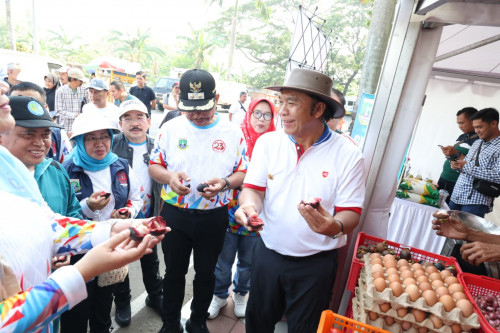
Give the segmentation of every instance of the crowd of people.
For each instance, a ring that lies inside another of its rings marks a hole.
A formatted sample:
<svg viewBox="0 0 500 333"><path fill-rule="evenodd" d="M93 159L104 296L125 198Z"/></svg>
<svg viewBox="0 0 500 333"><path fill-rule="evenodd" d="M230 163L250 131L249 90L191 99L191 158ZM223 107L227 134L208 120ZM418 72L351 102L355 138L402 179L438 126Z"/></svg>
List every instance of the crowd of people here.
<svg viewBox="0 0 500 333"><path fill-rule="evenodd" d="M47 329L63 332L107 332L112 329L110 312L114 300L116 324L127 327L131 322L131 293L127 264L140 258L144 285L148 295L145 303L161 317L161 333L185 331L180 319L191 256L195 270L190 317L185 324L186 332L209 332L206 320L216 318L232 294L236 317L245 317L246 332L273 332L277 322L286 315L289 332L316 332L322 310L328 309L337 269L337 250L347 244L347 235L357 227L365 195L366 172L362 153L349 137L338 130L338 123L345 114L343 94L333 88L332 79L318 72L300 68L292 71L282 86L266 87L280 92L278 113L272 102L262 97L253 98L246 107L247 92L242 92L229 111L229 121L216 112L219 98L215 80L209 72L199 69L188 70L172 87L172 93L162 102L165 112L158 136L150 138L151 112L156 103L154 92L147 86L145 72L137 72L135 85L128 92L121 81L108 82L102 78L92 78L86 86L84 73L77 68L64 67L44 76L45 88L16 80L21 68L12 65L12 72L0 86L0 158L6 167L0 178L0 199L9 200L13 208L0 213L2 221L22 221L12 230L4 223L0 223L0 258L3 308L0 323L17 331ZM447 159L439 185L451 192L450 208L483 214L491 210L493 201L472 186L476 178L500 182L498 169L499 135L497 110L489 108L479 111L468 107L458 112L457 121L463 133L455 145L441 148ZM169 224L165 236L147 236L141 241L131 240L130 234L139 224L145 224L154 216L162 216ZM161 242L166 270L162 278L156 244ZM434 227L440 235L453 237L449 227L436 223ZM470 257L470 246L462 250ZM236 272L231 271L237 258Z"/></svg>
<svg viewBox="0 0 500 333"><path fill-rule="evenodd" d="M43 247L53 272L39 272L35 279L25 277L31 273L27 265L17 265L17 253L5 258L2 248L4 270L12 266L12 285L21 287L4 291L3 300L17 298L23 292L27 301L40 283L58 285L61 274L75 267L82 272L77 292L63 284L53 291L61 298L48 312L33 313L21 304L13 307L12 312L21 311L26 317L8 323L14 327L47 327L64 332L107 332L112 328L110 315L113 299L116 305L115 320L122 327L131 323L130 286L126 263L140 257L144 283L147 293L146 304L160 314L163 325L160 332L182 332L181 313L187 271L192 252L195 272L190 317L184 326L188 332L208 332L206 320L216 317L232 291L236 316L247 318L247 332L271 332L284 313L291 332L315 331L321 311L327 307L335 273L336 249L346 244L345 235L357 225L363 201L365 175L361 152L343 136L334 133L326 124L331 119L342 118L345 112L342 105L332 97L332 81L329 77L310 70L297 69L282 87L269 87L282 92L280 114L283 131L276 131L276 109L267 98L253 98L247 110L243 105L248 93L242 94L234 122L223 119L216 111L219 97L213 75L203 70L190 70L183 75L164 104L167 113L156 141L148 135L155 99L143 72L136 73L137 85L127 92L122 82L93 78L86 86L84 73L76 68L63 67L56 73L46 74L44 89L31 82L18 82L9 77L10 108L15 123L10 125L6 89L2 90L2 125L0 139L2 158L10 162L12 175L2 174L1 195L16 196L16 206L29 202L37 206L37 211L25 212L27 223L35 223L32 213L43 210L47 222L36 229L45 228L46 240L32 244ZM163 238L147 236L141 243L130 241L127 230L92 250L93 246L120 231L156 215L164 217L169 227L161 243L166 267L164 278L160 276L158 254L154 245ZM304 283L302 275L324 266L322 273ZM249 225L248 218L255 215L262 217L264 228ZM316 209L304 204L308 197L321 197L321 203ZM96 260L92 253L113 252L113 256ZM332 162L318 168L318 160L331 155ZM267 316L262 316L259 304L267 304ZM290 243L281 237L282 230L288 230ZM297 288L308 288L310 293L294 293ZM237 256L238 264L233 278L232 264ZM23 182L28 184L20 192L18 184ZM342 173L332 166L343 164ZM51 238L56 245L46 247ZM279 282L286 275L288 283ZM35 237L29 231L24 237Z"/></svg>

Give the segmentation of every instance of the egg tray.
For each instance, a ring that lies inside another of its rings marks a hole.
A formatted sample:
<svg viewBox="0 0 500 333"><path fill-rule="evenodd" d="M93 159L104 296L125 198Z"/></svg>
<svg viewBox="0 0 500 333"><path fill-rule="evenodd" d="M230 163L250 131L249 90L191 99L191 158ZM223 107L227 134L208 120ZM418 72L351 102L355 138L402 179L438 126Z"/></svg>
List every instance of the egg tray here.
<svg viewBox="0 0 500 333"><path fill-rule="evenodd" d="M459 323L465 330L476 329L480 327L477 313L473 312L469 317L464 317L460 309L456 307L450 311L445 311L443 304L439 302L432 306L433 307L428 306L423 297L419 297L416 301L410 301L408 294L404 293L397 297L394 296L390 288L385 288L382 292L378 292L373 285L373 280L371 269L371 265L365 265L361 272L358 284L365 292L365 303L367 308L373 306L373 303L382 303L387 302L391 303L391 308L407 307L416 308L420 310L434 314L442 320L444 324ZM369 263L369 254L365 254L365 260Z"/></svg>
<svg viewBox="0 0 500 333"><path fill-rule="evenodd" d="M418 333L418 329L414 325L421 327L421 323L412 322L411 320L404 320L411 323L413 325L407 330L403 330L402 325L396 321L392 325L388 325L383 317L390 316L386 313L380 313L380 317L375 320L370 319L367 312L362 305L363 301L355 298L353 300L353 309L354 319L376 327L378 327L391 332L394 333L408 332L409 333ZM436 330L433 326L430 328L425 326L430 332L434 332L438 333L441 330ZM447 327L448 329L441 332L450 333L451 333L451 328ZM393 318L396 320L401 320L398 318Z"/></svg>
<svg viewBox="0 0 500 333"><path fill-rule="evenodd" d="M355 291L356 297L352 300L353 308L353 315L354 319L389 331L393 333L407 332L414 333L419 333L416 327L426 327L430 332L443 333L452 333L450 325L443 322L443 326L438 329L434 327L431 319L427 318L421 322L417 322L414 318L414 315L409 312L403 317L399 316L396 311L392 308L385 312L379 309L379 305L375 303L368 307L366 301L363 296L364 295L360 286ZM394 318L395 322L391 325L387 325L385 319L380 317L374 321L370 320L367 311L371 311L376 313L380 316L386 317L387 316ZM397 321L406 321L413 325L409 330L403 330L402 326ZM470 332L471 328L464 324L461 326L462 332Z"/></svg>

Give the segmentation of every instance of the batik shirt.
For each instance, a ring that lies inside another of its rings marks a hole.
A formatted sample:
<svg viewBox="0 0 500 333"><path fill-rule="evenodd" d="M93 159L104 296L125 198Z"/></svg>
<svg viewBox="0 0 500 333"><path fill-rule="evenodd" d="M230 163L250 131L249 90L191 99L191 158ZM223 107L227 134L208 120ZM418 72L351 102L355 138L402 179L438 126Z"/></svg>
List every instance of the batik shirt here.
<svg viewBox="0 0 500 333"><path fill-rule="evenodd" d="M184 116L177 117L168 122L161 128L150 156L150 164L159 164L173 172L184 171L191 180L189 184L191 191L187 196L180 196L172 190L168 184L163 185L161 196L165 203L187 209L212 209L227 205L233 197L234 190L220 192L210 200L204 199L196 189L199 184L214 178L225 178L238 171L246 172L248 165L246 154L246 143L241 130L226 120L222 120L218 114L215 114L216 119L212 124L202 127L196 126Z"/></svg>

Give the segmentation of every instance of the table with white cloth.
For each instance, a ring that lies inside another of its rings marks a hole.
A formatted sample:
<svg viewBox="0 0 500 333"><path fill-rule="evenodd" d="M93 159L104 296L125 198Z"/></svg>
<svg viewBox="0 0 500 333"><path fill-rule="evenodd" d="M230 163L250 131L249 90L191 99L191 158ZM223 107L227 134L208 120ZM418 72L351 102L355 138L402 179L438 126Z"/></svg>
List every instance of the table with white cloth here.
<svg viewBox="0 0 500 333"><path fill-rule="evenodd" d="M421 249L436 254L440 254L446 239L445 237L438 236L432 228L433 213L440 208L438 208L421 204L406 200L395 198L391 207L387 233L387 239L391 241ZM442 208L447 210L447 207Z"/></svg>

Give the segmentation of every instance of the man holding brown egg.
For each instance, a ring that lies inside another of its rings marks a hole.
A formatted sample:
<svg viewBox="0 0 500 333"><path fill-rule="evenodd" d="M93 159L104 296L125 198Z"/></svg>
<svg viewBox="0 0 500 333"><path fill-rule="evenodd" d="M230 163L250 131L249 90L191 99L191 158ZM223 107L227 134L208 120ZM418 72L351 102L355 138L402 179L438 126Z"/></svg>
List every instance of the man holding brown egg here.
<svg viewBox="0 0 500 333"><path fill-rule="evenodd" d="M357 226L362 209L365 191L365 174L363 157L359 149L345 138L329 129L326 123L332 118L342 118L345 113L344 108L331 97L332 79L322 73L305 69L294 69L284 85L267 88L281 92L279 114L285 130L263 134L256 143L240 200L240 207L235 215L237 222L254 231L248 219L258 214L264 223L261 233L262 238L255 246L252 268L250 295L246 313L246 333L274 332L275 324L286 314L289 332L316 332L322 311L328 308L337 266L337 249L345 245L347 240L346 234L350 232Z"/></svg>

